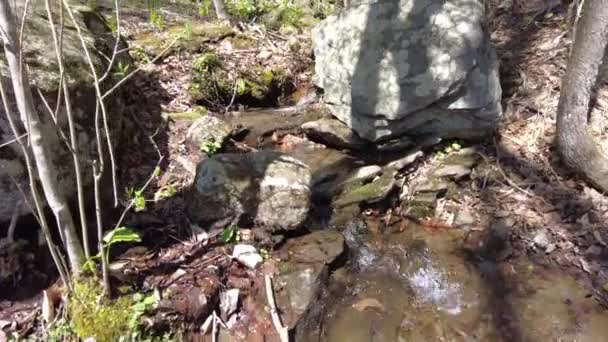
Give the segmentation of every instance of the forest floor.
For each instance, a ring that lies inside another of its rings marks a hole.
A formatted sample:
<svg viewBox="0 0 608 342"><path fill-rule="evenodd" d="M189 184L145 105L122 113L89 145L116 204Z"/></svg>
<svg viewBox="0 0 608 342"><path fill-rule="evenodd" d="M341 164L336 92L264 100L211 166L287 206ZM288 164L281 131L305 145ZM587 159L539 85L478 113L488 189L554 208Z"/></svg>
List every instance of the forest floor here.
<svg viewBox="0 0 608 342"><path fill-rule="evenodd" d="M535 16L515 14L508 8L497 8L489 19L489 29L500 59L504 117L493 139L473 145L491 170L477 180L459 181L458 196L444 199L436 209L433 226L453 226L455 213L450 208L469 213L474 221L474 231L482 232L498 218L510 228L511 257L525 254L540 264L561 269L571 274L601 303L608 306L608 198L590 187L561 164L554 145L555 122L561 79L566 69L570 37L567 30L565 9L559 7ZM189 286L203 278L213 280L206 285L215 289L228 284L254 296L263 290L263 278L255 272L238 267L229 256L229 246L199 231L188 222L184 214L185 194L193 180L195 167L204 155L184 141L190 121L177 118L188 113L195 115L202 103L191 96L193 58L203 50L176 50L153 64L144 66L139 76L131 82L131 136L119 144L121 183L124 188L140 188L159 163L162 172L146 189L145 196L149 201L145 212L128 215L124 224L145 229L143 246L118 251L115 262L124 261L120 282L135 282L138 288L146 292L178 282L185 300L169 304L182 316L163 316L151 324L178 324L178 317L193 317L199 309L189 298ZM286 33L262 29L256 25L233 24L232 34L204 42L204 51L212 51L222 58L225 69L238 74L254 68L282 68L290 77L291 87L267 105L274 107L290 106L312 91L313 59L308 28ZM0 330L11 328L23 336L38 330L37 317L42 294L38 293L19 300L4 296L0 304ZM601 144L608 147L608 88L603 85L597 90L592 118L593 130ZM161 34L141 12L124 10L125 36L132 44L143 34ZM402 178L413 179L433 167L433 156L431 152ZM231 102L211 104L211 111L219 113L238 111L249 103L234 101L234 95ZM165 19L167 27L198 19L167 10ZM222 151L245 152L258 148L233 139ZM372 208L372 215L383 218L396 208L386 205ZM269 318L256 323L260 328L260 337L273 332ZM240 37L249 42L246 47L238 46L234 37ZM209 273L208 265L214 265L224 271Z"/></svg>

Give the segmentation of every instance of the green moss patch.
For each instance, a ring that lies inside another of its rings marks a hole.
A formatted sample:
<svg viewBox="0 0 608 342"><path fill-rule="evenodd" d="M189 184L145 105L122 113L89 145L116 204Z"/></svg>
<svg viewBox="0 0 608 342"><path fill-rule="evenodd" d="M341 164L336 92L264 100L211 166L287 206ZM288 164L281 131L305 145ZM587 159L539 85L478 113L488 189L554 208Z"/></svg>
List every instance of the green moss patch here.
<svg viewBox="0 0 608 342"><path fill-rule="evenodd" d="M230 26L218 23L212 23L208 22L202 23L189 23L173 26L160 33L151 32L143 33L135 37L132 43L131 56L137 60L142 60L142 51L147 59L152 59L158 55L174 41L173 46L165 53L168 55L183 51L194 53L204 50L207 43L218 41L227 37L233 36L235 33Z"/></svg>
<svg viewBox="0 0 608 342"><path fill-rule="evenodd" d="M248 72L231 73L223 67L223 63L217 54L209 52L200 55L194 60L192 70L192 83L190 88L193 99L200 102L205 106L218 107L225 106L230 103L242 103L253 106L264 106L274 104L279 96L288 90L290 82L284 71L280 68L270 69L259 69Z"/></svg>

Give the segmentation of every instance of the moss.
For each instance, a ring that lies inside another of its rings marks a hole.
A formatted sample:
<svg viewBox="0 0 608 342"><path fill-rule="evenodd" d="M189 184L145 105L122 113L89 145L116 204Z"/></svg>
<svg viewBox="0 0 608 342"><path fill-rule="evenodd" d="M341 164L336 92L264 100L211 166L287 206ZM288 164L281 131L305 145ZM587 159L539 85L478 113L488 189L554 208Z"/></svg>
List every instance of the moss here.
<svg viewBox="0 0 608 342"><path fill-rule="evenodd" d="M130 336L129 323L132 313L131 308L135 302L128 296L125 296L105 302L99 303L101 288L97 279L93 278L83 278L74 284L74 288L68 306L68 313L74 333L81 339L92 337L97 341L101 342L110 341L117 341L122 336Z"/></svg>
<svg viewBox="0 0 608 342"><path fill-rule="evenodd" d="M251 73L237 75L236 79L221 67L221 62L214 54L204 54L196 59L193 65L193 72L191 89L191 93L194 99L198 101L202 100L208 105L226 104L231 101L233 96L236 96L235 103L243 102L250 103L268 103L274 100L277 93L281 92L286 83L287 78L283 69L264 69L256 70Z"/></svg>
<svg viewBox="0 0 608 342"><path fill-rule="evenodd" d="M362 185L360 184L355 184L345 189L338 199L336 200L334 204L339 207L362 202L373 202L384 199L393 188L395 180L393 173L387 172L374 182Z"/></svg>
<svg viewBox="0 0 608 342"><path fill-rule="evenodd" d="M407 202L407 206L408 214L415 218L420 219L431 217L434 215L434 207L430 204L425 202L421 202L414 200Z"/></svg>
<svg viewBox="0 0 608 342"><path fill-rule="evenodd" d="M208 42L220 40L227 37L236 34L229 25L204 22L206 23L189 23L185 25L178 25L170 27L165 31L160 33L148 32L137 35L132 43L133 47L138 48L145 52L148 58L152 59L162 52L171 42L176 41L167 54L171 54L180 51L187 51L191 53L195 53L201 51Z"/></svg>
<svg viewBox="0 0 608 342"><path fill-rule="evenodd" d="M247 49L252 48L256 46L256 41L246 36L242 35L237 35L229 39L231 43L233 48L238 49Z"/></svg>
<svg viewBox="0 0 608 342"><path fill-rule="evenodd" d="M166 120L181 120L192 121L197 119L208 114L207 109L201 106L195 106L194 111L184 112L166 112L161 114L162 118Z"/></svg>

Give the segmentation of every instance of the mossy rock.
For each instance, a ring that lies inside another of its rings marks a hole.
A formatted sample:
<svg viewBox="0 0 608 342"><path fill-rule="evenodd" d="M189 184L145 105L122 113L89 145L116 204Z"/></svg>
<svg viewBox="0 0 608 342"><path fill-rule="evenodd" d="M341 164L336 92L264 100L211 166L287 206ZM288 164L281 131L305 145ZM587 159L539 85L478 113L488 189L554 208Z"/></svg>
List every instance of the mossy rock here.
<svg viewBox="0 0 608 342"><path fill-rule="evenodd" d="M367 184L355 184L348 187L342 192L334 202L334 207L343 207L357 203L374 203L383 200L391 192L395 185L394 172L386 172L375 181Z"/></svg>
<svg viewBox="0 0 608 342"><path fill-rule="evenodd" d="M192 53L200 52L205 49L205 44L221 40L236 34L230 26L219 23L204 22L206 23L191 23L173 26L160 33L150 32L143 33L136 36L132 43L133 47L132 51L139 51L136 56L132 55L133 59L141 59L141 52L144 52L148 59L152 59L157 56L164 50L174 41L173 45L164 55L169 55L181 51L186 51Z"/></svg>

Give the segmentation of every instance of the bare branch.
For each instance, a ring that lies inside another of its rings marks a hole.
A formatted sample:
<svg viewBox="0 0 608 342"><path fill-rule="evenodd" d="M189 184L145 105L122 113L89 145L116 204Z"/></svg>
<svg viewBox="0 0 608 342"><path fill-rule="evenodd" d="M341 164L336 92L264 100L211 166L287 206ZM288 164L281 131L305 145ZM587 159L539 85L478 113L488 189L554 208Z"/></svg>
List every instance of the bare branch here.
<svg viewBox="0 0 608 342"><path fill-rule="evenodd" d="M67 269L62 266L65 265L62 257L54 247L51 233L42 207L40 195L35 181L34 172L34 167L29 153L24 143L18 139L17 142L21 149L26 165L30 189L37 214L37 217L44 235L52 258L63 282L69 287L70 285ZM0 81L0 95L9 124L12 131L15 136L19 136L18 129L16 124L13 119L9 108L8 107L8 98L2 81Z"/></svg>
<svg viewBox="0 0 608 342"><path fill-rule="evenodd" d="M56 30L50 5L50 0L45 0L45 5L48 17L49 24L53 39L56 56L60 74L61 84L63 91L66 115L67 115L70 138L69 140L70 144L76 182L78 204L82 236L85 258L90 258L90 253L88 237L88 231L87 216L85 207L84 190L80 160L78 154L78 143L73 114L72 110L72 106L68 84L63 78L65 74L61 48L59 40L56 33Z"/></svg>
<svg viewBox="0 0 608 342"><path fill-rule="evenodd" d="M5 56L12 82L16 103L22 119L25 123L29 118L29 135L32 150L37 166L37 172L48 203L55 216L59 228L64 234L66 246L72 271L78 275L83 259L82 247L75 230L72 214L62 189L59 188L57 169L48 146L43 142L44 136L48 133L35 108L32 94L27 77L27 68L21 67L19 59L19 51L21 51L21 44L17 37L11 9L6 2L0 0L0 25L6 34L4 42Z"/></svg>
<svg viewBox="0 0 608 342"><path fill-rule="evenodd" d="M118 207L118 195L116 171L116 164L114 154L108 122L106 109L99 82L99 78L91 57L88 46L86 44L82 31L75 18L72 10L67 0L62 0L63 5L75 27L79 37L83 49L85 53L85 56L94 79L94 85L98 100L99 107L101 111L103 124L106 135L106 139L108 151L110 157L111 169L111 175L113 187L114 201L114 206ZM104 158L100 154L99 159ZM103 173L103 169L99 172Z"/></svg>
<svg viewBox="0 0 608 342"><path fill-rule="evenodd" d="M110 74L116 57L119 54L118 49L120 41L120 13L119 4L118 0L115 0L116 22L116 33L115 42L112 55L107 69L104 75L100 78L99 82L103 82Z"/></svg>

